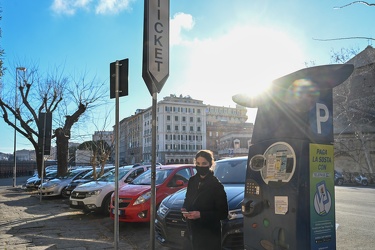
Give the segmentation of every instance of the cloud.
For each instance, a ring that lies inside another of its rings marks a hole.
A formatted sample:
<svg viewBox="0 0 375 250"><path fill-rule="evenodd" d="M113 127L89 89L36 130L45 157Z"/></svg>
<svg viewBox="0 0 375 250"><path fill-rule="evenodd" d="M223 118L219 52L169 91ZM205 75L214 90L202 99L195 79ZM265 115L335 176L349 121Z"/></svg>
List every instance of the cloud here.
<svg viewBox="0 0 375 250"><path fill-rule="evenodd" d="M51 6L52 11L58 14L65 15L75 15L78 10L84 10L89 11L94 8L96 14L114 14L118 13L123 10L128 9L131 2L136 0L54 0Z"/></svg>
<svg viewBox="0 0 375 250"><path fill-rule="evenodd" d="M194 22L193 17L189 14L187 14L179 12L180 13L176 13L170 21L170 44L171 46L175 45L180 44L184 41L181 33L183 29L187 30L191 30L194 26Z"/></svg>
<svg viewBox="0 0 375 250"><path fill-rule="evenodd" d="M99 2L97 6L96 7L96 13L99 14L112 14L117 13L125 9L128 9L130 4L133 0L99 0Z"/></svg>

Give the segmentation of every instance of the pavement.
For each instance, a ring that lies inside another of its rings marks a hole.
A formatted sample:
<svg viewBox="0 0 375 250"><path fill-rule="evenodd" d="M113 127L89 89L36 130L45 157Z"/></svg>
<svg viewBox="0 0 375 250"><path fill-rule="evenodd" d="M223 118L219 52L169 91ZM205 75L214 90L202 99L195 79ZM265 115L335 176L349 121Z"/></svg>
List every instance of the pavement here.
<svg viewBox="0 0 375 250"><path fill-rule="evenodd" d="M21 184L22 180L17 179L17 184L14 188L12 185L12 179L0 179L0 249L9 250L37 250L48 249L79 250L114 249L114 223L110 218L91 213L86 214L79 210L69 208L68 199L58 198L46 198L40 199L39 195L35 192L31 192L22 188ZM119 238L118 249L150 249L149 223L120 223L119 228ZM156 241L154 249L163 250L168 248L161 247Z"/></svg>

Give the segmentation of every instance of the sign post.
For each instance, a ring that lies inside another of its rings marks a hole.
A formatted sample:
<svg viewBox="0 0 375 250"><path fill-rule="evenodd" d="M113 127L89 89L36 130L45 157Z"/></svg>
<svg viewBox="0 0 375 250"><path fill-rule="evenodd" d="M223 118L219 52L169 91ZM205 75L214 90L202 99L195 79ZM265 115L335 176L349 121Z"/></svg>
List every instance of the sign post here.
<svg viewBox="0 0 375 250"><path fill-rule="evenodd" d="M115 115L115 187L114 194L115 200L114 223L114 249L117 250L119 243L119 216L118 212L119 208L118 193L119 183L118 185L119 167L119 96L128 96L128 58L120 61L118 60L110 64L110 98L115 98L115 104L116 108Z"/></svg>
<svg viewBox="0 0 375 250"><path fill-rule="evenodd" d="M156 190L155 186L156 164L156 121L157 99L157 92L160 92L166 81L169 75L169 12L170 0L145 0L144 13L144 30L143 61L142 76L152 97L152 144L151 175L150 228L150 249L155 249L155 232L154 232L156 212Z"/></svg>
<svg viewBox="0 0 375 250"><path fill-rule="evenodd" d="M41 186L43 183L44 174L45 166L45 159L44 155L48 155L50 154L51 142L52 120L52 113L50 112L41 112L39 113L38 122L38 128L39 132L38 139L38 148L39 146L38 154L42 155L41 179ZM42 200L42 190L40 190L40 203Z"/></svg>

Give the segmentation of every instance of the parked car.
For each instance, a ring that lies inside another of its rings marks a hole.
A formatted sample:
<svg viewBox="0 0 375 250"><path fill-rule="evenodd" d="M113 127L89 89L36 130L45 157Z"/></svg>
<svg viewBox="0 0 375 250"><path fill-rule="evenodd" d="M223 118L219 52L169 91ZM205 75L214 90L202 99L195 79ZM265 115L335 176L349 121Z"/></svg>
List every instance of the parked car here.
<svg viewBox="0 0 375 250"><path fill-rule="evenodd" d="M25 184L24 183L25 188L30 189L38 189L38 188L41 183L41 177L40 179L37 173L36 176L28 179ZM44 178L43 177L43 182L44 182L48 181L57 177L57 170L51 170L47 172L46 173L46 174Z"/></svg>
<svg viewBox="0 0 375 250"><path fill-rule="evenodd" d="M342 186L344 183L344 178L342 174L343 173L337 172L339 171L334 170L334 183L339 186Z"/></svg>
<svg viewBox="0 0 375 250"><path fill-rule="evenodd" d="M79 186L75 188L71 194L69 203L71 208L80 209L87 212L90 211L103 213L104 215L108 215L109 213L110 202L111 196L115 189L115 168L98 179ZM128 183L132 181L138 176L149 168L149 166L137 166L129 165L127 166L119 167L118 180L119 188Z"/></svg>
<svg viewBox="0 0 375 250"><path fill-rule="evenodd" d="M227 196L229 212L227 219L222 221L222 249L230 249L235 250L240 249L244 249L243 240L243 216L241 210L241 206L244 196L244 190L247 165L247 157L236 157L217 161L214 174L224 186ZM161 203L157 211L155 225L156 239L161 245L172 248L182 248L182 244L186 233L186 224L182 219L181 208L185 199L186 187L177 192L166 197Z"/></svg>
<svg viewBox="0 0 375 250"><path fill-rule="evenodd" d="M76 187L84 184L94 180L94 174L93 176L94 171L92 170L82 177L83 178L77 179L75 180L70 183L64 191L63 194L64 196L69 197L72 192ZM114 168L116 166L105 166L104 169L103 175ZM101 168L97 168L96 170L96 174L100 174L99 173L101 170ZM100 177L99 175L98 179Z"/></svg>
<svg viewBox="0 0 375 250"><path fill-rule="evenodd" d="M59 177L58 177L47 182L42 183L38 188L39 194L43 196L59 196L63 194L64 190L72 180L78 179L85 175L86 173L90 171L90 168L78 168L80 169L75 169L67 172L67 174L63 176Z"/></svg>
<svg viewBox="0 0 375 250"><path fill-rule="evenodd" d="M150 219L150 209L151 187L151 170L144 173L127 185L123 186L119 191L119 222L148 222ZM185 164L181 165L172 165L158 166L156 169L155 183L156 191L156 207L158 207L161 201L167 196L187 186L188 181L191 176L195 174L195 166L191 164ZM111 210L110 217L114 219L115 206L114 201L114 195L112 195L111 202Z"/></svg>

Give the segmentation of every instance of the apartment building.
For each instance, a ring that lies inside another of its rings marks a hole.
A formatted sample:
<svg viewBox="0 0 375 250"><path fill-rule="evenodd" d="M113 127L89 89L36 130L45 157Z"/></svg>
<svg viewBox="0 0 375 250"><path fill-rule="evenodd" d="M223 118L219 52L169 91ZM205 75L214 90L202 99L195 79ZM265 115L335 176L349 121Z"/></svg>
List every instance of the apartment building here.
<svg viewBox="0 0 375 250"><path fill-rule="evenodd" d="M143 114L147 112L147 110L141 109L137 109L135 114L120 121L120 133L119 138L120 136L119 151L120 165L132 164L139 163L144 161L143 156L143 133L144 135L143 126ZM151 108L148 109L151 110Z"/></svg>
<svg viewBox="0 0 375 250"><path fill-rule="evenodd" d="M171 95L158 102L156 124L157 128L156 149L157 154L156 161L164 164L181 163L192 163L196 152L201 149L206 148L206 122L205 105L203 101L194 99L189 96L181 96ZM151 108L143 114L144 129L143 152L144 161L151 162L152 144L152 117Z"/></svg>
<svg viewBox="0 0 375 250"><path fill-rule="evenodd" d="M213 151L215 156L219 158L227 156L225 152L229 152L229 148L223 148L223 145L228 145L219 142L221 138L229 133L234 133L241 134L241 138L236 138L234 139L247 140L252 136L253 123L246 123L248 117L246 108L236 104L236 108L207 105L206 109L207 129L207 135L206 133L207 141L207 148Z"/></svg>
<svg viewBox="0 0 375 250"><path fill-rule="evenodd" d="M198 100L194 99L189 96L178 96L171 94L158 102L156 120L156 161L163 164L184 163L192 163L196 152L201 149L209 149L213 151L216 159L220 158L219 151L220 138L229 133L236 133L238 136L232 140L243 141L247 143L241 143L241 149L237 149L236 152L248 151L247 141L250 140L253 126L253 123L246 123L247 117L246 113L247 109L238 105L234 108L208 105L204 104L202 100ZM119 146L120 162L131 164L141 162L146 163L150 163L152 158L152 107L142 110L138 110L135 114L120 121L120 148ZM225 144L221 143L220 150L226 156L230 150L223 148Z"/></svg>

